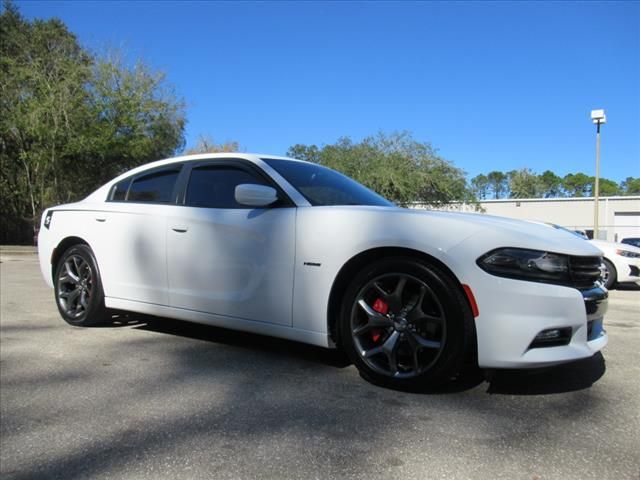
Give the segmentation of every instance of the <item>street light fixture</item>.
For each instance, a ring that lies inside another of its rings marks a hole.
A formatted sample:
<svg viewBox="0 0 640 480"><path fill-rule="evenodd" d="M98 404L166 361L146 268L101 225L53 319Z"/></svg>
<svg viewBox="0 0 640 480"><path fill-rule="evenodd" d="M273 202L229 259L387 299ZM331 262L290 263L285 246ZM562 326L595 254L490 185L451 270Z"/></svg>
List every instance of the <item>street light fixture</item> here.
<svg viewBox="0 0 640 480"><path fill-rule="evenodd" d="M599 178L600 156L600 129L601 125L606 123L606 118L605 111L602 109L591 110L591 118L593 123L597 125L596 138L596 167L595 174L594 197L595 206L594 207L594 223L593 238L598 240L599 234L598 236L599 192Z"/></svg>

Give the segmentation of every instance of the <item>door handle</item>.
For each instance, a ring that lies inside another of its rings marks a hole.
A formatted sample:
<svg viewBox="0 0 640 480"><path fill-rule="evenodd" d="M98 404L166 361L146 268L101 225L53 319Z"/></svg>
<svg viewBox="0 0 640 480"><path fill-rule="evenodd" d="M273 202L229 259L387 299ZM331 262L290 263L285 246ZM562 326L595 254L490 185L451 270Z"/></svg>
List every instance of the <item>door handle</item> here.
<svg viewBox="0 0 640 480"><path fill-rule="evenodd" d="M188 228L183 226L174 226L176 227L171 227L171 228L174 232L181 233L186 233L188 230Z"/></svg>
<svg viewBox="0 0 640 480"><path fill-rule="evenodd" d="M95 219L96 221L101 222L101 223L106 221L106 217L96 217Z"/></svg>

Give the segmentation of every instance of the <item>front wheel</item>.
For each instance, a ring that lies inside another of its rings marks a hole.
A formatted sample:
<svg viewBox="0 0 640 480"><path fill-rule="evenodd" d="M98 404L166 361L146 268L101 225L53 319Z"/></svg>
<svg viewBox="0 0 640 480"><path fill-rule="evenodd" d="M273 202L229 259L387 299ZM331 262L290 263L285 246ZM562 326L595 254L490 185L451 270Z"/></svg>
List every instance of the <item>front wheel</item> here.
<svg viewBox="0 0 640 480"><path fill-rule="evenodd" d="M602 264L602 269L601 280L606 289L608 290L613 288L616 282L617 278L617 272L615 267L610 261L603 257Z"/></svg>
<svg viewBox="0 0 640 480"><path fill-rule="evenodd" d="M91 250L88 246L83 244L70 247L62 256L55 269L55 291L56 303L61 316L68 323L75 326L91 326L100 324L106 321L109 313L104 304L104 296L100 276L95 259Z"/></svg>
<svg viewBox="0 0 640 480"><path fill-rule="evenodd" d="M354 278L345 295L340 318L340 343L364 378L376 384L393 388L414 390L438 386L457 374L473 345L473 326L470 308L457 283L449 274L432 265L404 257L381 260L365 268Z"/></svg>

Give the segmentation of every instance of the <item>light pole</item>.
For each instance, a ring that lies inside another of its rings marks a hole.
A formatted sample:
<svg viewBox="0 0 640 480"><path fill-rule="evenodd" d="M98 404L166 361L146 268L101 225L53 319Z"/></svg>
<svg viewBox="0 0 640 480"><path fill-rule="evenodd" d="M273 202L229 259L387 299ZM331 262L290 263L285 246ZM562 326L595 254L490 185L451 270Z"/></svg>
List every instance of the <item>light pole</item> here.
<svg viewBox="0 0 640 480"><path fill-rule="evenodd" d="M600 157L600 129L601 125L606 123L606 117L604 109L591 110L591 118L593 123L597 125L596 136L596 165L595 174L594 197L595 206L594 207L594 223L593 238L598 240L598 231L599 227L598 223L599 207L599 179Z"/></svg>

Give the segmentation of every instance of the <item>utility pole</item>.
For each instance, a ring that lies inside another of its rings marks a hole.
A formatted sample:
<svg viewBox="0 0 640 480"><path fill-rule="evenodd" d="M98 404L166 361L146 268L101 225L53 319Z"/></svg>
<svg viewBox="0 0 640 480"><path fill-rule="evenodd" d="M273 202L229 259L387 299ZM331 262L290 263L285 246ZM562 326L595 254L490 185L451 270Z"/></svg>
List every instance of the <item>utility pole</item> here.
<svg viewBox="0 0 640 480"><path fill-rule="evenodd" d="M595 174L594 197L594 219L593 238L598 240L599 234L599 180L600 172L599 174L600 166L600 126L606 123L606 116L603 109L591 110L591 116L592 122L597 126L596 135L596 163Z"/></svg>

